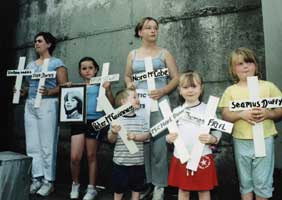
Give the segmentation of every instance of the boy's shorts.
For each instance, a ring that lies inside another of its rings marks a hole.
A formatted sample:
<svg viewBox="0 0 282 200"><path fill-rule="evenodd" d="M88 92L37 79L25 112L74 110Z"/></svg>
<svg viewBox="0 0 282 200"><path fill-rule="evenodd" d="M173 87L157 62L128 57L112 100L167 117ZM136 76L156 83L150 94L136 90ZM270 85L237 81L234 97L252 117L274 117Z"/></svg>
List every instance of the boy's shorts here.
<svg viewBox="0 0 282 200"><path fill-rule="evenodd" d="M268 198L272 197L273 187L273 182L274 160L274 141L273 137L265 138L266 156L262 157L256 158L254 154L254 147L253 140L247 140L237 139L233 138L235 159L236 164L240 183L240 190L241 194L245 194L250 192L254 192L257 195L263 198Z"/></svg>
<svg viewBox="0 0 282 200"><path fill-rule="evenodd" d="M144 165L140 165L128 166L118 165L114 163L113 162L112 175L112 181L113 191L116 193L124 193L129 189L132 191L136 192L140 192L144 190L145 188L145 169Z"/></svg>
<svg viewBox="0 0 282 200"><path fill-rule="evenodd" d="M109 127L109 126L103 128L97 131L95 131L92 125L92 122L96 120L87 120L87 123L75 123L71 124L71 136L75 135L84 134L86 138L95 139L99 141L103 141L102 140L104 134L106 137Z"/></svg>

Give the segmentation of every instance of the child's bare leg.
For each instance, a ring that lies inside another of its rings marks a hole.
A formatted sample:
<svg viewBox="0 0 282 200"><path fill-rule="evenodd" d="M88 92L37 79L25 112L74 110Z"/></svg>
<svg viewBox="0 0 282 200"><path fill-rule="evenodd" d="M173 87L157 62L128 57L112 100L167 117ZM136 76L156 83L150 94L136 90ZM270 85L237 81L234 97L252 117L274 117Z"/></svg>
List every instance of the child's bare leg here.
<svg viewBox="0 0 282 200"><path fill-rule="evenodd" d="M122 200L123 194L124 193L114 193L114 200Z"/></svg>
<svg viewBox="0 0 282 200"><path fill-rule="evenodd" d="M84 134L80 134L78 135L73 135L71 138L71 160L70 164L72 177L73 182L78 183L79 183L80 167L80 162L83 154L84 146L84 142L85 142L84 138Z"/></svg>
<svg viewBox="0 0 282 200"><path fill-rule="evenodd" d="M87 156L88 162L89 180L89 184L91 185L95 185L96 183L96 177L97 163L96 150L97 152L98 141L94 139L92 139L86 138L86 142Z"/></svg>
<svg viewBox="0 0 282 200"><path fill-rule="evenodd" d="M188 191L183 190L179 188L178 193L178 200L189 200L190 198L190 192Z"/></svg>
<svg viewBox="0 0 282 200"><path fill-rule="evenodd" d="M140 193L138 192L132 191L132 195L131 199L134 200L139 200L140 196Z"/></svg>
<svg viewBox="0 0 282 200"><path fill-rule="evenodd" d="M210 191L208 190L206 191L200 191L198 192L199 198L199 200L210 200L211 199L210 195Z"/></svg>
<svg viewBox="0 0 282 200"><path fill-rule="evenodd" d="M253 200L253 193L251 192L244 194L241 195L242 200Z"/></svg>
<svg viewBox="0 0 282 200"><path fill-rule="evenodd" d="M267 198L264 198L256 195L256 200L267 200Z"/></svg>

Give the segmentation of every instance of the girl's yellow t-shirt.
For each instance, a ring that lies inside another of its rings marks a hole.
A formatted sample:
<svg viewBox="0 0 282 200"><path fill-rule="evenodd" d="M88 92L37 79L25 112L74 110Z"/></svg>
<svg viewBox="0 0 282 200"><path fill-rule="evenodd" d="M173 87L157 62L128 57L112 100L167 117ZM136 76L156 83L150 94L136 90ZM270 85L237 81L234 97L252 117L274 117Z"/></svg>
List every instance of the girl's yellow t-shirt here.
<svg viewBox="0 0 282 200"><path fill-rule="evenodd" d="M229 103L230 101L247 100L249 99L248 88L249 87L243 87L236 84L233 85L228 87L224 92L219 104L219 107L229 107ZM234 138L241 139L253 139L253 134L252 125L247 122L244 120L239 120L234 123L234 124L232 133ZM282 93L281 92L273 83L266 81L260 80L259 83L259 94L260 98L282 97ZM273 135L277 134L277 131L275 127L274 121L268 119L263 121L263 125L264 133L265 138Z"/></svg>

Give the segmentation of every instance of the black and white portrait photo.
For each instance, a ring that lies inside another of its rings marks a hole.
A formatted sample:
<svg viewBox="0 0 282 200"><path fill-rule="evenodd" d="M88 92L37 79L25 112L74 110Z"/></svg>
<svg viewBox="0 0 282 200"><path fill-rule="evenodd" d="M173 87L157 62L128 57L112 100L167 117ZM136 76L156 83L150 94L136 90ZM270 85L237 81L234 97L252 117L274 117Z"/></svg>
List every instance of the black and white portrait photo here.
<svg viewBox="0 0 282 200"><path fill-rule="evenodd" d="M81 85L80 86L62 87L61 86L60 93L60 122L84 122L85 120L85 86Z"/></svg>

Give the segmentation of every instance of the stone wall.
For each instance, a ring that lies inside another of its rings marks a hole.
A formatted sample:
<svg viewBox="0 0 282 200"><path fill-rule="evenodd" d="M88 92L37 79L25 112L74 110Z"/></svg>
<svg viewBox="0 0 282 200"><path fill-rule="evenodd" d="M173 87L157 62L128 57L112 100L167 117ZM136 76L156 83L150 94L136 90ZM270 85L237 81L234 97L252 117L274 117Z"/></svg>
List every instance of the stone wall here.
<svg viewBox="0 0 282 200"><path fill-rule="evenodd" d="M127 55L130 50L139 46L141 42L133 37L134 26L141 17L148 16L154 17L160 21L160 28L159 45L169 50L175 58L181 72L191 69L196 70L204 77L205 87L204 101L206 101L209 95L221 96L222 92L231 82L228 72L227 61L229 53L234 49L241 46L245 46L255 50L264 67L264 38L262 20L261 2L257 0L216 0L212 1L206 0L197 1L193 0L117 0L82 0L78 1L72 0L19 0L19 18L16 28L16 35L14 47L17 51L17 56L26 55L29 61L35 57L32 47L33 37L38 31L50 31L60 40L54 54L62 59L68 68L70 81L81 82L77 70L77 63L82 56L94 56L101 65L105 61L111 63L110 72L123 74ZM225 195L221 191L225 191L236 196L238 192L237 181L234 164L230 136L224 134L216 155L220 183L219 196ZM70 178L69 169L69 130L67 124L61 127L58 160L58 181L71 181L63 179L63 174ZM98 176L98 183L108 186L112 146L104 142L98 151L100 172ZM14 130L21 139L24 135L21 123L18 123ZM17 117L22 116L23 104L14 108ZM112 85L114 92L123 87L123 82L121 81ZM178 101L172 101L174 107Z"/></svg>

